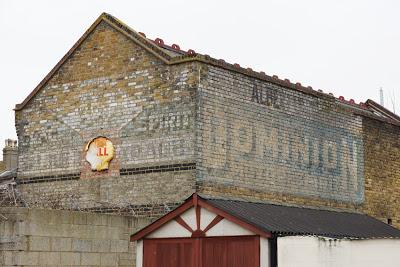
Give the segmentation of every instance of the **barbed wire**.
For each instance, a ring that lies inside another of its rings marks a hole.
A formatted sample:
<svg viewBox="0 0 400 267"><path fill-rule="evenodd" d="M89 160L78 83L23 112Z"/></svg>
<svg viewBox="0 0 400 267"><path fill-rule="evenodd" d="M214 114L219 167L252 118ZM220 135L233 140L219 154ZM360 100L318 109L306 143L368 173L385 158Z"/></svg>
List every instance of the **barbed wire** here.
<svg viewBox="0 0 400 267"><path fill-rule="evenodd" d="M133 204L128 201L123 201L119 203L107 202L109 201L81 200L75 193L66 193L57 197L59 198L45 199L27 200L19 191L15 181L0 185L0 208L17 207L62 210L99 213L138 217L151 217L156 218L167 213L177 207L181 203L163 203L151 202L144 205ZM6 220L7 219L6 215L2 214L0 209L0 219Z"/></svg>

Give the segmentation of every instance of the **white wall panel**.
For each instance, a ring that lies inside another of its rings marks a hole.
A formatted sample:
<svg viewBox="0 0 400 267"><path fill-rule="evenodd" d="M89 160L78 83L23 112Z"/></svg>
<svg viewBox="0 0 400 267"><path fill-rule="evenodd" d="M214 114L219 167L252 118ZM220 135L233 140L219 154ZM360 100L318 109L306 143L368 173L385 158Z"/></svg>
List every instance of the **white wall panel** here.
<svg viewBox="0 0 400 267"><path fill-rule="evenodd" d="M400 266L400 240L396 239L382 239L360 240L347 240L349 239L336 240L314 237L299 237L286 237L278 238L278 263L279 267L354 267L396 267Z"/></svg>

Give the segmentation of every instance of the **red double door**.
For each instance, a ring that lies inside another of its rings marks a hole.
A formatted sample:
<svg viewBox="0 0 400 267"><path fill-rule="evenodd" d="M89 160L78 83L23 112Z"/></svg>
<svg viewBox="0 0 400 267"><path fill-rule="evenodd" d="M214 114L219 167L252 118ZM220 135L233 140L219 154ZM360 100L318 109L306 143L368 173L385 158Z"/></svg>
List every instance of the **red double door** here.
<svg viewBox="0 0 400 267"><path fill-rule="evenodd" d="M145 239L144 244L143 267L260 267L259 261L260 257L259 236L241 236L239 237L216 237L194 238L162 239Z"/></svg>

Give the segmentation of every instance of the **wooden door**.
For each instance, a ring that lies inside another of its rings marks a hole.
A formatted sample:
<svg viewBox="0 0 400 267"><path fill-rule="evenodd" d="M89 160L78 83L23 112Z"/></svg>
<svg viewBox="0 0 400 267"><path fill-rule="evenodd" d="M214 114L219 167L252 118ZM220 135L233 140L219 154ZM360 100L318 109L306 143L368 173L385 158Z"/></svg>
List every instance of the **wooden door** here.
<svg viewBox="0 0 400 267"><path fill-rule="evenodd" d="M260 257L259 236L241 236L239 237L219 237L163 239L144 239L143 267L260 267L259 259Z"/></svg>
<svg viewBox="0 0 400 267"><path fill-rule="evenodd" d="M185 238L178 239L152 239L144 240L144 244L143 265L145 267L196 267L195 262L195 253L194 249L195 239Z"/></svg>
<svg viewBox="0 0 400 267"><path fill-rule="evenodd" d="M260 250L259 245L259 237L251 236L247 236L243 237L220 237L202 238L201 243L201 267L259 267Z"/></svg>

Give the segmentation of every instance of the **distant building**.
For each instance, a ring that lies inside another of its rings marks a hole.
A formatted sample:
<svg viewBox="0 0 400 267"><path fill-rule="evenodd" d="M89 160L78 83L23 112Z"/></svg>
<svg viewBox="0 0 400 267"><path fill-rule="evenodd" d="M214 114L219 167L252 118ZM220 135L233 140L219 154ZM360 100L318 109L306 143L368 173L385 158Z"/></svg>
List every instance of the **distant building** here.
<svg viewBox="0 0 400 267"><path fill-rule="evenodd" d="M16 143L18 142L10 139L6 139L8 140L5 140L5 146L3 149L3 159L0 163L0 173L7 169L7 170L11 169L16 168L18 153L17 155L17 150Z"/></svg>
<svg viewBox="0 0 400 267"><path fill-rule="evenodd" d="M17 201L16 197L13 192L14 192L16 184L15 180L17 171L18 151L17 142L16 140L7 139L5 142L5 146L3 149L3 160L0 167L4 167L0 171L0 194L1 206L16 205Z"/></svg>
<svg viewBox="0 0 400 267"><path fill-rule="evenodd" d="M296 246L298 237L353 239L371 238L374 247L377 239L386 238L390 249L397 249L400 223L400 128L400 118L371 100L359 104L318 90L197 53L193 50L183 51L178 44L168 45L160 39L151 40L108 14L102 14L71 49L24 101L14 108L18 145L6 147L11 160L4 160L14 183L0 211L7 219L4 228L23 225L14 232L4 233L3 265L60 266L134 266L138 254L147 267L160 265L142 258L153 253L166 256L158 258L161 262L173 262L172 255L184 255L185 259L199 256L199 247L192 251L189 246L203 242L209 230L216 235L208 249L216 251L221 241L223 252L236 245L232 242L241 238L224 239L224 235L248 236L253 245L263 242L264 253L257 255L245 253L235 266L252 258L254 266L276 266L285 244ZM175 245L164 246L161 234L174 233ZM260 217L279 218L273 228L274 221L261 220L251 214L258 208ZM131 240L140 241L136 254L136 243L129 243L129 235L145 228ZM216 252L209 266L226 266L215 262L222 257ZM211 230L206 228L226 226L233 232ZM208 214L205 223L201 226L200 214ZM148 247L141 238L152 238ZM156 220L170 224L151 223ZM178 267L165 263L163 267ZM202 202L202 211L196 201ZM367 251L360 247L361 254Z"/></svg>
<svg viewBox="0 0 400 267"><path fill-rule="evenodd" d="M18 159L18 151L17 142L16 140L8 139L6 140L5 141L5 146L3 149L3 160L4 168L5 170L9 170L16 169L18 164L17 165Z"/></svg>

